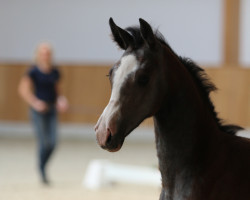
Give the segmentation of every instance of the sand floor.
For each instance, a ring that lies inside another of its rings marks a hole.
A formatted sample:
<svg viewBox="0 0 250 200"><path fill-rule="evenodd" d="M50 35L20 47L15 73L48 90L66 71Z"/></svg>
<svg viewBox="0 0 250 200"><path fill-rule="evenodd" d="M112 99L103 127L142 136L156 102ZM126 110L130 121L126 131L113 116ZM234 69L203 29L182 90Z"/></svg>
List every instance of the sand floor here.
<svg viewBox="0 0 250 200"><path fill-rule="evenodd" d="M82 186L84 175L89 162L93 159L107 159L116 163L137 165L142 166L157 166L157 158L154 143L132 143L126 142L120 152L114 153L110 153L100 149L94 141L74 140L61 140L57 149L50 162L48 171L51 182L51 186L45 186L40 183L36 165L36 144L34 139L28 138L15 139L4 137L0 137L0 200L76 200L97 200L101 199L116 200L135 200L142 199L146 200L159 199L160 188L158 187L119 183L113 186L108 187L104 187L96 191L92 191L88 190Z"/></svg>

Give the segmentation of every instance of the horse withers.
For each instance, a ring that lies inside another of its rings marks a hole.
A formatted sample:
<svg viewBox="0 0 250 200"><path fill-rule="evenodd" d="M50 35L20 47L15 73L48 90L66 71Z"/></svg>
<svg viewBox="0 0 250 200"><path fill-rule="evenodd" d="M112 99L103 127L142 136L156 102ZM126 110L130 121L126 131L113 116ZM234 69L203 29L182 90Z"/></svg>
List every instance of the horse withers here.
<svg viewBox="0 0 250 200"><path fill-rule="evenodd" d="M154 120L157 153L159 160L159 168L162 178L162 189L160 198L162 200L250 200L250 141L234 135L241 127L230 125L223 125L216 112L208 94L217 88L209 80L204 71L191 60L177 56L158 31L153 31L150 25L145 20L140 19L140 26L123 29L116 25L110 17L110 26L114 40L124 52L121 58L111 69L108 75L112 89L110 100L99 119L95 128L98 143L102 148L112 152L118 151L122 147L125 137L145 119L152 116Z"/></svg>

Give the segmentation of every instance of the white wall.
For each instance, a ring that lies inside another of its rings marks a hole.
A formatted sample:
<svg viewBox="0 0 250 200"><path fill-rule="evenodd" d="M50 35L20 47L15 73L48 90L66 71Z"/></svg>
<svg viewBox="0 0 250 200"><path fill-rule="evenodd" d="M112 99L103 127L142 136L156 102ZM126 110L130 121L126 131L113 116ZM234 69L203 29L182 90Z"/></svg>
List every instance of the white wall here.
<svg viewBox="0 0 250 200"><path fill-rule="evenodd" d="M138 18L141 17L145 19L161 31L175 51L181 55L190 57L199 63L206 64L219 64L222 60L222 45L223 15L222 0L133 0L107 0L103 1L91 0L6 0L0 0L0 61L31 61L35 45L40 41L47 40L52 43L56 52L56 60L60 62L86 62L101 63L114 62L121 54L109 38L110 30L108 24L108 19L112 16L117 24L123 27L138 24Z"/></svg>
<svg viewBox="0 0 250 200"><path fill-rule="evenodd" d="M240 44L240 58L239 58L242 65L246 67L250 67L250 1L248 0L241 0L241 12L240 20L241 18L240 31L240 39L241 37Z"/></svg>

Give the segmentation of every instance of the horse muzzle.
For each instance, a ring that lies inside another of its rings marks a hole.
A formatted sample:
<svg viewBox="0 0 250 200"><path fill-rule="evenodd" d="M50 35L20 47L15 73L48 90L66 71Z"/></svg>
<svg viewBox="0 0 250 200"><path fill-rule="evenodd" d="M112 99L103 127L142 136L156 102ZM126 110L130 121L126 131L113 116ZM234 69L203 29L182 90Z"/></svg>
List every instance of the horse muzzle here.
<svg viewBox="0 0 250 200"><path fill-rule="evenodd" d="M104 128L96 127L96 136L98 144L102 147L100 148L102 148L111 152L115 152L120 150L123 144L124 139L118 139L117 134L113 134L112 131L112 129L108 128L102 129Z"/></svg>
<svg viewBox="0 0 250 200"><path fill-rule="evenodd" d="M115 152L121 149L124 139L121 135L117 134L117 125L118 119L119 117L118 112L114 112L114 110L118 110L114 108L114 105L111 101L104 110L97 123L95 127L97 141L98 143L102 148L111 152Z"/></svg>

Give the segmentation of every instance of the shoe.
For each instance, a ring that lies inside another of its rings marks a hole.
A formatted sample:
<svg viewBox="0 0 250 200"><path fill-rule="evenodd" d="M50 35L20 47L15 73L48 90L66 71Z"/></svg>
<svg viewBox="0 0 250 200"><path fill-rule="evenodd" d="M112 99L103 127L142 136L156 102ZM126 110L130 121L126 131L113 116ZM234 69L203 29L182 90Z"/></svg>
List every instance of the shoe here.
<svg viewBox="0 0 250 200"><path fill-rule="evenodd" d="M41 172L41 180L43 184L48 185L49 185L49 181L48 180L44 169L41 169L40 174Z"/></svg>

